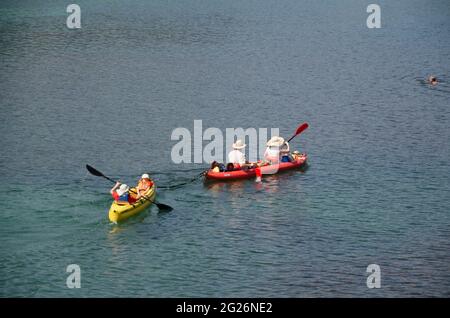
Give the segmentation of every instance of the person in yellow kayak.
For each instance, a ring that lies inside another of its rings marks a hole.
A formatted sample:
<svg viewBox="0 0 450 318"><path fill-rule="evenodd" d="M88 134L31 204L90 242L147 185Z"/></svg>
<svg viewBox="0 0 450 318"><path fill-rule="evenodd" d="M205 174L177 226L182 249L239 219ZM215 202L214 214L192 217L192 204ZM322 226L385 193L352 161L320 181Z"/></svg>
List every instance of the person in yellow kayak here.
<svg viewBox="0 0 450 318"><path fill-rule="evenodd" d="M131 204L136 203L137 199L130 195L129 192L129 187L125 184L121 184L120 182L116 182L115 186L110 190L110 192L115 201L119 203L120 204Z"/></svg>
<svg viewBox="0 0 450 318"><path fill-rule="evenodd" d="M152 181L147 173L146 173L142 175L141 178L138 183L137 188L138 195L137 199L138 199L146 194L145 193L153 186L153 181Z"/></svg>

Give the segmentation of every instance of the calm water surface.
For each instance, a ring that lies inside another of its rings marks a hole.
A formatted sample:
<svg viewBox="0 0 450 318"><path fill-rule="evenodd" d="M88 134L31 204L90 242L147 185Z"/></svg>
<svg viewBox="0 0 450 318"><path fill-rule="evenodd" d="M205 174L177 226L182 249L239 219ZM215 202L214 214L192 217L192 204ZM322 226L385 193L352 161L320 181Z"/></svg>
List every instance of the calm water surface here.
<svg viewBox="0 0 450 318"><path fill-rule="evenodd" d="M0 265L0 296L55 297L126 297L221 296L342 297L450 296L450 144L450 7L447 1L378 1L382 9L382 29L366 28L366 6L372 2L356 1L150 1L77 1L82 11L82 29L69 31L65 26L67 1L8 1L0 2L0 196L2 203ZM142 172L148 171L160 186L186 181L204 169L206 164L175 165L170 159L172 129L183 126L192 131L194 119L202 119L204 127L279 127L282 136L290 136L299 123L307 121L311 127L292 142L292 147L310 154L309 169L265 178L262 184L247 182L209 185L199 181L180 188L158 192L159 201L175 207L171 213L158 213L156 207L117 227L109 223L107 213L111 201L108 181L89 175L84 166L87 162L111 177L132 184ZM382 266L382 289L370 290L366 287L366 267L373 263ZM74 263L81 265L82 289L66 288L66 265ZM427 86L423 81L431 72L443 81L436 87Z"/></svg>

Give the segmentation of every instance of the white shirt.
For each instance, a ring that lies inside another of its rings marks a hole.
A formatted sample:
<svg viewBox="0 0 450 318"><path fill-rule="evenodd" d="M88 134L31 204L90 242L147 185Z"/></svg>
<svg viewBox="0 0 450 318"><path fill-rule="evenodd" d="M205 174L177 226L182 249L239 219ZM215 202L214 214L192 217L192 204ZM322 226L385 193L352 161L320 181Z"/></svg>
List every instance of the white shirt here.
<svg viewBox="0 0 450 318"><path fill-rule="evenodd" d="M279 147L267 147L264 154L264 159L268 161L274 162L278 162L279 160L280 152Z"/></svg>
<svg viewBox="0 0 450 318"><path fill-rule="evenodd" d="M246 161L245 156L241 151L237 150L233 150L229 153L228 158L228 160L230 163L243 165L245 162Z"/></svg>

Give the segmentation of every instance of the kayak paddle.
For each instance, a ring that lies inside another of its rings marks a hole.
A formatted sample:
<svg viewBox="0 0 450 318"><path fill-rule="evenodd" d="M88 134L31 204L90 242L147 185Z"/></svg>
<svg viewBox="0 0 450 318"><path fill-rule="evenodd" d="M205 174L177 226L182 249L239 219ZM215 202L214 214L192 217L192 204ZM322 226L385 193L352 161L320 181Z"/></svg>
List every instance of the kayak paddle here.
<svg viewBox="0 0 450 318"><path fill-rule="evenodd" d="M301 124L297 129L295 133L287 142L289 142L295 137L301 133L309 127L308 123L304 122L306 123Z"/></svg>
<svg viewBox="0 0 450 318"><path fill-rule="evenodd" d="M116 181L106 176L102 173L96 169L89 165L86 165L87 170L93 175L96 176L102 177L114 183L116 183ZM145 196L142 197L144 198L151 202L155 204L158 208L159 209L163 211L168 211L166 212L173 210L173 208L165 204L159 203L156 202ZM138 193L130 189L130 191L136 194Z"/></svg>
<svg viewBox="0 0 450 318"><path fill-rule="evenodd" d="M173 185L163 186L158 186L159 189L165 189L169 190L178 188L194 182L204 176L208 171L208 169L201 172L201 173L197 175L193 178L188 181L181 183Z"/></svg>

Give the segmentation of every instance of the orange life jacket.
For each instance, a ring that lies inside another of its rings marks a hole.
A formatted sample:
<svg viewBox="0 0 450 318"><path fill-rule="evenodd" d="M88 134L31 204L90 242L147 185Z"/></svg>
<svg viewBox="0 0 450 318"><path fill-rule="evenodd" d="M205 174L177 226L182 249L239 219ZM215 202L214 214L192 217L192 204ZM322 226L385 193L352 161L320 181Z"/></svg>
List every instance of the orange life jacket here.
<svg viewBox="0 0 450 318"><path fill-rule="evenodd" d="M138 184L137 189L139 193L144 192L148 191L147 190L153 186L153 182L149 179L145 178L146 179L141 179Z"/></svg>

